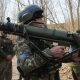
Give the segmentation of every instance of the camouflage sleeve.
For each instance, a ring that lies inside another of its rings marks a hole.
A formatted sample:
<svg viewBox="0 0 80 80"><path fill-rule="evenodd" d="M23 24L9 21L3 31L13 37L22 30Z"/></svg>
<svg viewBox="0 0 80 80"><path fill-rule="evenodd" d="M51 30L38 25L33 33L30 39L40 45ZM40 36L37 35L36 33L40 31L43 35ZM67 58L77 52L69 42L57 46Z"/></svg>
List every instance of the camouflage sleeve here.
<svg viewBox="0 0 80 80"><path fill-rule="evenodd" d="M27 53L30 52L29 46L27 45L27 41L26 40L22 38L18 38L14 43L15 47L14 45L14 50L17 56L18 55L23 53Z"/></svg>
<svg viewBox="0 0 80 80"><path fill-rule="evenodd" d="M6 38L4 46L3 45L5 53L7 53L7 55L11 55L14 56L15 52L14 54L13 45L14 47L12 40L11 40L8 38Z"/></svg>
<svg viewBox="0 0 80 80"><path fill-rule="evenodd" d="M52 58L54 56L51 56L52 53L49 48L46 48L46 49L42 51L45 56L49 58Z"/></svg>
<svg viewBox="0 0 80 80"><path fill-rule="evenodd" d="M14 45L12 41L13 40L10 40L8 46L9 44L9 49L8 47L9 55L10 53L13 57L15 54L14 48L13 50Z"/></svg>
<svg viewBox="0 0 80 80"><path fill-rule="evenodd" d="M14 55L13 48L13 44L11 39L10 41L10 39L6 37L2 37L2 43L0 45L0 51L2 55L0 55L0 56L5 57L8 55ZM0 41L1 41L1 40L0 39Z"/></svg>

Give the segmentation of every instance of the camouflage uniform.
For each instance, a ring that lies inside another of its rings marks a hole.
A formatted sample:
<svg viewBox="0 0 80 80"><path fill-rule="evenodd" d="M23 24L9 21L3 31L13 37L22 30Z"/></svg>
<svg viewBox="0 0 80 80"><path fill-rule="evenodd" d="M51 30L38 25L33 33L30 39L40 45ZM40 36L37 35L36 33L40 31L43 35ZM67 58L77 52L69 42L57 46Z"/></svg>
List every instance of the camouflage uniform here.
<svg viewBox="0 0 80 80"><path fill-rule="evenodd" d="M32 53L32 49L31 51L28 45L27 46L27 41L24 39L18 38L20 39L17 39L16 43L17 43L15 47L16 51L18 55L18 68L22 75L26 77L27 75L28 77L29 78L28 73L33 70L37 68L38 68L45 63L47 62L39 55L34 52L34 50ZM48 58L52 58L52 56L48 55L51 53L49 49L50 48L45 48L48 46L45 47L44 43L43 45L44 42L40 40L34 39L31 41L36 43L34 44L38 44L37 45L40 49L41 50L43 51L43 55L44 55ZM32 78L30 75L30 79L27 79L25 77L25 80L54 80L54 74L56 71L55 70L53 71L49 72L51 73L45 74L43 78L42 76L43 76L42 74L41 76L40 78L38 77L33 76L32 74ZM44 70L43 68L42 72L44 74L43 72L48 71L46 69ZM40 74L40 72L35 73L38 75L36 76L39 76ZM41 47L44 46L44 48ZM25 55L27 56L24 56ZM46 68L46 65L45 66Z"/></svg>
<svg viewBox="0 0 80 80"><path fill-rule="evenodd" d="M80 76L80 61L76 61L78 62L72 62L71 66L72 72L72 73L74 80L77 80L77 77ZM70 50L70 52L76 49L75 47L71 47Z"/></svg>
<svg viewBox="0 0 80 80"><path fill-rule="evenodd" d="M13 56L14 55L13 50L13 45L11 40L10 40L5 36L0 36L0 80L12 80L12 61L8 61L6 58L7 55L12 55Z"/></svg>
<svg viewBox="0 0 80 80"><path fill-rule="evenodd" d="M74 72L76 76L80 76L80 62L75 62L73 63L72 64L72 69Z"/></svg>

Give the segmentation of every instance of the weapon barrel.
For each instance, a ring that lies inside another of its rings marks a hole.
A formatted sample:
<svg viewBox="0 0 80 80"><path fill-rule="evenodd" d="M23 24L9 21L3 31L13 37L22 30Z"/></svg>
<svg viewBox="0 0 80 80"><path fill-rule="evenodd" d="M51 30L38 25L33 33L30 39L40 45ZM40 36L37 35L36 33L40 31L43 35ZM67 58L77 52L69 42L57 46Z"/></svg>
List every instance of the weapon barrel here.
<svg viewBox="0 0 80 80"><path fill-rule="evenodd" d="M26 34L25 36L24 33L28 33L29 36L32 37L40 38L53 41L58 42L60 41L68 43L67 42L70 44L75 41L73 40L72 35L71 37L67 31L58 30L54 29L43 28L39 28L34 26L26 25L19 25L11 23L5 23L7 24L2 25L4 24L0 24L0 30L5 31L10 34L15 34L21 36L23 35L25 38Z"/></svg>
<svg viewBox="0 0 80 80"><path fill-rule="evenodd" d="M30 36L39 37L43 38L44 39L58 40L66 41L70 42L73 41L73 40L69 34L68 33L68 32L60 30L52 29L45 28L41 28L30 26L26 26L26 29Z"/></svg>

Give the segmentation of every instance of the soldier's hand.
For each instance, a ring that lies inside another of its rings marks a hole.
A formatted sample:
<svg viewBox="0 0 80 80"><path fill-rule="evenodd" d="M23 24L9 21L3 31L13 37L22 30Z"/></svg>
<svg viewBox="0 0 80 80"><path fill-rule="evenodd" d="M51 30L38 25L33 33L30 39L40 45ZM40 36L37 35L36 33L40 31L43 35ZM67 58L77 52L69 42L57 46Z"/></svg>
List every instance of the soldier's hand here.
<svg viewBox="0 0 80 80"><path fill-rule="evenodd" d="M10 61L12 60L13 56L11 55L7 55L6 59Z"/></svg>
<svg viewBox="0 0 80 80"><path fill-rule="evenodd" d="M64 54L65 50L65 46L56 46L54 47L53 47L50 49L51 53L52 56L62 58Z"/></svg>

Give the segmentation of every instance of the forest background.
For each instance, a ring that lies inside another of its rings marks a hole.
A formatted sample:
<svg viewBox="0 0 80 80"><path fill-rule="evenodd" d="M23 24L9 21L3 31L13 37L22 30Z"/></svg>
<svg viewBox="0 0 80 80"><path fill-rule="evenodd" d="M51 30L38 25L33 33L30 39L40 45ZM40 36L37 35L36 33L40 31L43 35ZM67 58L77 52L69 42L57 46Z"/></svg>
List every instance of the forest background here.
<svg viewBox="0 0 80 80"><path fill-rule="evenodd" d="M56 29L65 30L70 32L74 32L78 29L80 29L80 0L0 0L0 20L1 22L5 22L7 21L6 18L9 17L10 17L11 21L11 22L16 23L17 23L17 17L18 13L22 10L27 6L33 4L39 5L44 11L44 15L43 13L44 17L45 15L44 19L48 27L48 28L52 29ZM70 78L71 74L70 70L70 66L69 64L67 65L68 64L63 64L62 68L60 70L60 74L62 79L60 80L73 80L71 76ZM14 56L15 62L13 59L13 80L17 80L15 76L16 76L16 73L14 72L17 72L16 67L16 59ZM15 40L16 37L12 35L10 35L10 38L13 40ZM17 75L19 75L18 73ZM67 78L66 76L67 74ZM63 74L64 73L66 74Z"/></svg>

